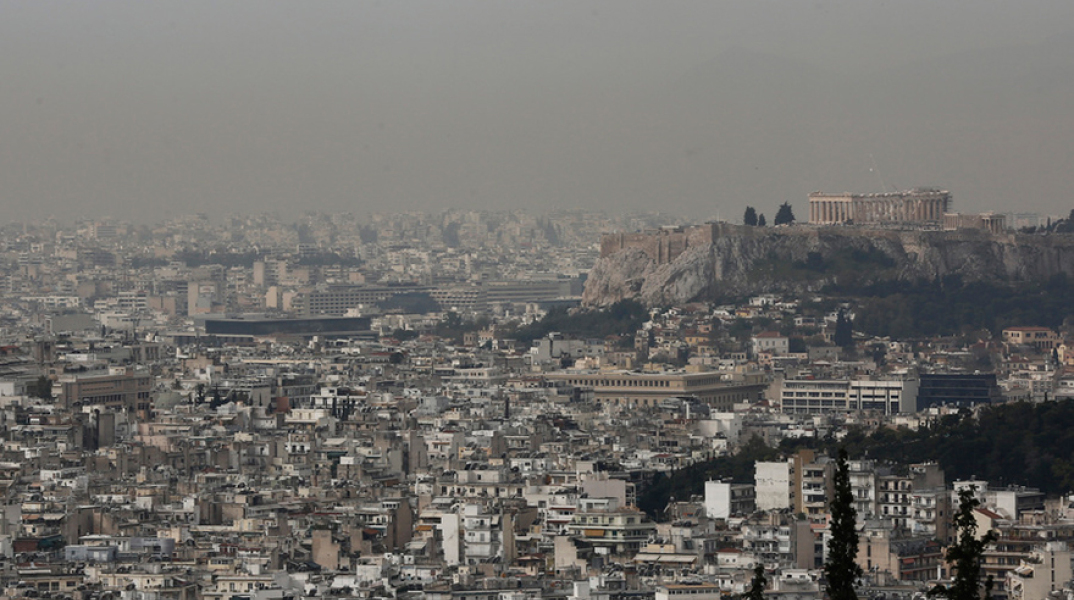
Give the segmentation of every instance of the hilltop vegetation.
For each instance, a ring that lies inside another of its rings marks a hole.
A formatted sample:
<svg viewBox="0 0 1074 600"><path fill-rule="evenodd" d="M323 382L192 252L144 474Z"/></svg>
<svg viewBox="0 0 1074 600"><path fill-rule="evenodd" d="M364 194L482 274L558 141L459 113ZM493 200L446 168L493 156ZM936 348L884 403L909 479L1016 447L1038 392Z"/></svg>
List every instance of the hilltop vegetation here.
<svg viewBox="0 0 1074 600"><path fill-rule="evenodd" d="M628 299L616 303L603 310L585 310L572 312L565 308L555 308L549 311L542 320L519 328L512 334L508 336L527 343L553 332L568 334L576 338L595 338L599 339L614 335L629 335L632 340L634 333L648 318L648 311L640 303Z"/></svg>
<svg viewBox="0 0 1074 600"><path fill-rule="evenodd" d="M1058 274L1042 282L1030 282L1014 287L979 281L964 283L961 278L953 277L937 282L918 282L910 284L895 282L880 283L858 288L848 286L834 287L827 290L854 299L859 306L854 327L871 335L903 338L956 334L964 331L986 329L996 334L1006 327L1030 324L1055 328L1062 326L1065 320L1074 317L1074 282L1064 274Z"/></svg>
<svg viewBox="0 0 1074 600"><path fill-rule="evenodd" d="M845 446L851 458L869 458L878 462L904 465L937 460L944 470L948 481L974 478L987 480L992 485L1023 485L1038 488L1050 496L1074 491L1074 401L1059 401L1039 404L1021 402L985 407L974 414L968 410L940 419L929 427L917 430L881 428L874 431L853 428L844 439L811 439L785 440L778 449L766 447L758 438L751 439L737 454L696 464L666 476L660 475L639 495L639 507L658 518L671 497L682 500L703 492L705 480L729 478L737 482L753 482L753 461L777 460L805 447L833 457L839 446Z"/></svg>

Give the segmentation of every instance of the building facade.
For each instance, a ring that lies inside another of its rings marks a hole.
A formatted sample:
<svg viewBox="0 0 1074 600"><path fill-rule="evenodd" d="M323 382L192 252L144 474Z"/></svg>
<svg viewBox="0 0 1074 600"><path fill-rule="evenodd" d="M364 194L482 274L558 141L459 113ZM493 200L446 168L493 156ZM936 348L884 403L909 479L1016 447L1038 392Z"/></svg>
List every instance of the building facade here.
<svg viewBox="0 0 1074 600"><path fill-rule="evenodd" d="M102 374L66 376L60 379L61 389L61 398L66 409L80 405L100 404L112 409L121 410L149 410L154 377L147 372L137 372L126 369L120 369L113 372Z"/></svg>
<svg viewBox="0 0 1074 600"><path fill-rule="evenodd" d="M630 407L656 407L664 400L683 397L694 397L719 411L731 411L735 402L758 401L767 387L766 376L762 373L748 373L739 376L717 371L691 373L683 372L642 373L630 371L598 372L573 372L565 371L545 374L546 379L593 390L595 398L602 403L615 404Z"/></svg>
<svg viewBox="0 0 1074 600"><path fill-rule="evenodd" d="M781 387L780 396L782 412L792 414L809 414L835 412L877 411L887 415L912 412L916 409L918 381L913 380L784 380Z"/></svg>

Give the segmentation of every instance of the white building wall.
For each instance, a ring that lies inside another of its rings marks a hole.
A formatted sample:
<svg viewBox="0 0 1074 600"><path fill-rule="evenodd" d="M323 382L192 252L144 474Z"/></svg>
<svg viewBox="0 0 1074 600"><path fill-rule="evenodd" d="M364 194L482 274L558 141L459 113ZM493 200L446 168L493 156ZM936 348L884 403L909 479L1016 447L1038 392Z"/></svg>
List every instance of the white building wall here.
<svg viewBox="0 0 1074 600"><path fill-rule="evenodd" d="M443 554L445 564L450 566L459 565L461 561L460 526L460 516L455 514L444 514L441 518L440 527L443 534Z"/></svg>
<svg viewBox="0 0 1074 600"><path fill-rule="evenodd" d="M778 510L791 508L791 468L789 462L755 462L755 479L756 507L758 511Z"/></svg>
<svg viewBox="0 0 1074 600"><path fill-rule="evenodd" d="M717 481L707 481L705 484L705 504L706 516L713 519L726 519L730 517L731 513L731 484Z"/></svg>

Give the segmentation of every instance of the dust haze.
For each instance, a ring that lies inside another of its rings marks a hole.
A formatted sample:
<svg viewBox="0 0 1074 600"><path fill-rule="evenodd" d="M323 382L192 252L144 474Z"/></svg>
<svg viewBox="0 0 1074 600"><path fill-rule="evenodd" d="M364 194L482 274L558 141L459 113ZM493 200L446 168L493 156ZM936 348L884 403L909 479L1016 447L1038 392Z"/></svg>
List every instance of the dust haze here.
<svg viewBox="0 0 1074 600"><path fill-rule="evenodd" d="M778 203L790 201L803 216L809 191L861 191L936 185L952 191L955 211L1019 210L1066 215L1071 207L1074 67L1074 3L977 1L717 2L494 2L234 2L0 3L0 203L7 220L112 216L145 222L187 213L439 211L445 208L661 210L696 218L738 219L747 203L772 216Z"/></svg>

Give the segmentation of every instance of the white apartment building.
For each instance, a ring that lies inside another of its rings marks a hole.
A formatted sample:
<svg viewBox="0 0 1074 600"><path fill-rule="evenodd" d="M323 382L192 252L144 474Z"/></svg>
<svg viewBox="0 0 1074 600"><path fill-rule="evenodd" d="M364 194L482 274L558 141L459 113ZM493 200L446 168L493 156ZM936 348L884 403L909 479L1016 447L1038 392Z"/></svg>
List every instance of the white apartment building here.
<svg viewBox="0 0 1074 600"><path fill-rule="evenodd" d="M791 496L792 478L790 461L770 462L763 462L757 461L755 465L755 502L757 510L764 511L780 510L790 508L792 500Z"/></svg>
<svg viewBox="0 0 1074 600"><path fill-rule="evenodd" d="M783 413L808 414L834 412L876 411L887 415L915 412L918 384L917 380L783 380L780 391L780 400Z"/></svg>
<svg viewBox="0 0 1074 600"><path fill-rule="evenodd" d="M713 481L706 481L705 486L705 508L706 514L709 518L726 520L733 515L748 515L756 510L754 485L746 484L734 484L729 482Z"/></svg>

